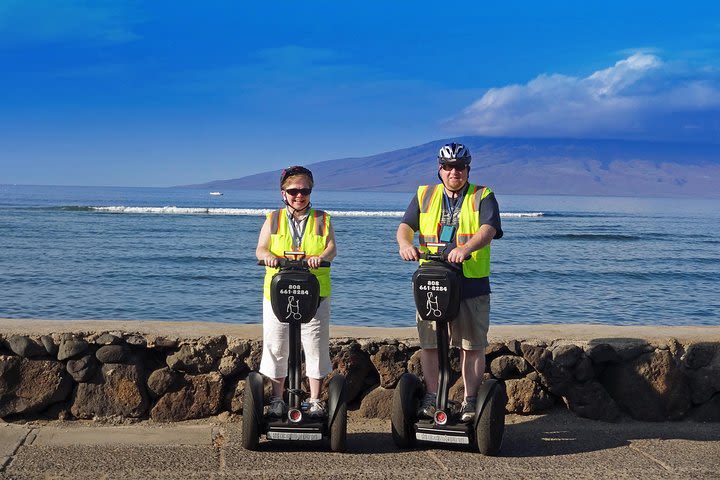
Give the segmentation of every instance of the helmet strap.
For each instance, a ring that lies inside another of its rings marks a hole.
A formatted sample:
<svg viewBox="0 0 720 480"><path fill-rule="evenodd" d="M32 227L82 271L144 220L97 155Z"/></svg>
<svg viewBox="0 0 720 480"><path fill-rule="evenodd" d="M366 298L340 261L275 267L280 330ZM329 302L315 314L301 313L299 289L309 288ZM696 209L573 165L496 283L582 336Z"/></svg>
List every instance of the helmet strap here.
<svg viewBox="0 0 720 480"><path fill-rule="evenodd" d="M312 205L310 201L304 208L300 209L296 209L290 205L286 199L285 195L283 193L282 198L283 198L283 202L289 210L291 214L299 213L300 214L310 209Z"/></svg>

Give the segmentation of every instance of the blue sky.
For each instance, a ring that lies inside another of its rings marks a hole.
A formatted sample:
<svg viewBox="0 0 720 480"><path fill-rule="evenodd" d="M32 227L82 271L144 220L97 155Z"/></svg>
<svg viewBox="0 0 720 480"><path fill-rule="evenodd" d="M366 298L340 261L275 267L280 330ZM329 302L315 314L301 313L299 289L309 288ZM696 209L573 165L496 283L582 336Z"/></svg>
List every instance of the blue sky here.
<svg viewBox="0 0 720 480"><path fill-rule="evenodd" d="M0 0L0 184L167 186L233 178L294 164L380 153L448 137L471 134L519 137L584 137L720 142L720 2L567 1L435 2L277 1L273 2L129 0Z"/></svg>

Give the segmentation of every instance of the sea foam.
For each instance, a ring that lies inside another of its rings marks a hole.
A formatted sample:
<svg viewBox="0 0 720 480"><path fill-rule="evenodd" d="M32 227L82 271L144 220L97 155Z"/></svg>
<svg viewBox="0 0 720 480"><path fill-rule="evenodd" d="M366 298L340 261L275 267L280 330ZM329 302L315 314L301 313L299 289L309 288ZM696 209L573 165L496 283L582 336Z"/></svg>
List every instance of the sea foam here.
<svg viewBox="0 0 720 480"><path fill-rule="evenodd" d="M175 214L184 215L216 215L239 216L260 216L265 215L274 209L221 208L187 207L166 206L162 207L128 206L90 206L87 210L97 212L123 214L160 214L171 215ZM326 210L331 215L337 217L389 217L402 218L404 211L376 211L354 210L345 211L343 210ZM501 214L501 217L511 218L534 217L541 217L545 214L541 212L506 212Z"/></svg>

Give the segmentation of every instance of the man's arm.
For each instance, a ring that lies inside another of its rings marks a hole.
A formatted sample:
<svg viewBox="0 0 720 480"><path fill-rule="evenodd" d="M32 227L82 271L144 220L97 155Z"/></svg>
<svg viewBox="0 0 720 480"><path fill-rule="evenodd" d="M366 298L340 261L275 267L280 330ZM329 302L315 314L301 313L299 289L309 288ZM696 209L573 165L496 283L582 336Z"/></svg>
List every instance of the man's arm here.
<svg viewBox="0 0 720 480"><path fill-rule="evenodd" d="M396 238L399 248L399 254L404 260L409 261L413 260L417 261L419 258L419 252L413 243L414 237L414 230L410 226L405 223L400 223L397 230Z"/></svg>
<svg viewBox="0 0 720 480"><path fill-rule="evenodd" d="M460 263L473 252L482 248L490 244L496 233L496 229L488 224L483 224L477 232L471 237L469 241L462 246L459 246L453 249L448 255L448 261L455 263Z"/></svg>

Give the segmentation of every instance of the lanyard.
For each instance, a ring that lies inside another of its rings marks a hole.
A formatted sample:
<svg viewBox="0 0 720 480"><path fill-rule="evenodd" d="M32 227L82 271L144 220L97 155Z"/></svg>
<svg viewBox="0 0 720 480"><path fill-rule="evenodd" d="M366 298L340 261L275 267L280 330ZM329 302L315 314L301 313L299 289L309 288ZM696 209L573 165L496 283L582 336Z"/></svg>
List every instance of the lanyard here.
<svg viewBox="0 0 720 480"><path fill-rule="evenodd" d="M449 221L452 222L453 220L454 213L457 208L462 205L463 198L466 190L459 194L454 205L451 206L451 203L446 191L443 189L443 196L446 208L449 213Z"/></svg>
<svg viewBox="0 0 720 480"><path fill-rule="evenodd" d="M293 239L293 249L299 249L301 245L307 223L308 215L303 219L298 222L296 221L291 213L286 211L288 218L291 231Z"/></svg>

